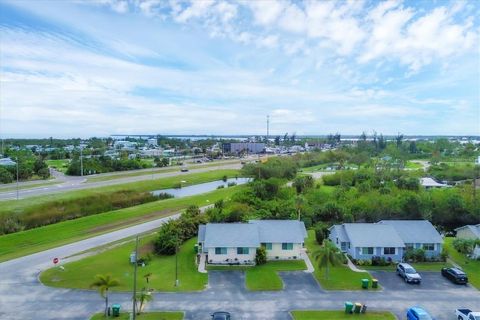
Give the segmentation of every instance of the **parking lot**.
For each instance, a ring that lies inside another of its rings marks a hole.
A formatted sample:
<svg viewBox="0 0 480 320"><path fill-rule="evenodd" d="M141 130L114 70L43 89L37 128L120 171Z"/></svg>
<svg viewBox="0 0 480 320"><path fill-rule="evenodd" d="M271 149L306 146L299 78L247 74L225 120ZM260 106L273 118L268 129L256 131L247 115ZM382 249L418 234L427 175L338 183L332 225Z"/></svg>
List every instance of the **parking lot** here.
<svg viewBox="0 0 480 320"><path fill-rule="evenodd" d="M371 271L372 277L373 277L379 280L379 284L386 290L391 291L400 291L423 290L439 292L451 292L452 294L459 291L471 290L477 294L479 292L469 285L458 285L451 282L442 276L440 272L419 272L422 278L422 284L414 284L406 283L403 278L397 275L396 272L388 271Z"/></svg>

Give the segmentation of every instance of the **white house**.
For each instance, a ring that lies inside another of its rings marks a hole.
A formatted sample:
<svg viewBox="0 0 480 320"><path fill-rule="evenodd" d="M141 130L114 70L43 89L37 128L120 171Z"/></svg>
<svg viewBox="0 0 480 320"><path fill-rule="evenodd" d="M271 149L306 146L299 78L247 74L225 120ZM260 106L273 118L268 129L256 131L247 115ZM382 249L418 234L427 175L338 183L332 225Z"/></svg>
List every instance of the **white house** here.
<svg viewBox="0 0 480 320"><path fill-rule="evenodd" d="M296 259L300 258L305 238L308 236L303 222L295 220L252 220L247 223L210 223L199 226L198 239L199 252L207 255L206 259L207 263L214 264L255 264L256 250L262 246L266 249L267 256L267 260L279 260Z"/></svg>
<svg viewBox="0 0 480 320"><path fill-rule="evenodd" d="M462 239L474 240L475 239L480 239L480 224L476 224L478 225L466 225L455 229L456 233L456 237ZM471 257L475 259L480 257L480 246L477 245L474 249L474 250Z"/></svg>
<svg viewBox="0 0 480 320"><path fill-rule="evenodd" d="M440 183L436 181L432 178L428 177L422 177L424 178L420 178L420 183L423 187L427 189L438 188L447 188L451 187L450 185L442 183Z"/></svg>
<svg viewBox="0 0 480 320"><path fill-rule="evenodd" d="M355 259L364 260L372 259L372 257L381 257L395 261L402 261L406 250L411 249L423 249L427 258L435 258L439 256L442 250L443 240L438 232L428 220L383 220L377 223L345 223L341 225L335 225L330 228L329 239L343 252L347 253Z"/></svg>

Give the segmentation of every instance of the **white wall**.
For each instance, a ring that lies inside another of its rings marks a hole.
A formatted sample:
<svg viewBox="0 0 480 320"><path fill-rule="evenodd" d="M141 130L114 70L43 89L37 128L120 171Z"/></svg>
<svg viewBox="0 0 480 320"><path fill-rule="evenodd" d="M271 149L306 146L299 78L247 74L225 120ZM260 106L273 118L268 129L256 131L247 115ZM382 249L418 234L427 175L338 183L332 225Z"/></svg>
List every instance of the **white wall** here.
<svg viewBox="0 0 480 320"><path fill-rule="evenodd" d="M208 248L208 263L217 264L240 263L249 263L246 261L250 260L252 264L255 260L256 252L256 248L249 248L249 254L245 255L238 255L236 246L233 248L227 248L227 254L223 255L219 255L215 254L215 248ZM234 261L236 257L237 261ZM229 259L229 261L225 260Z"/></svg>
<svg viewBox="0 0 480 320"><path fill-rule="evenodd" d="M291 259L295 256L298 260L300 257L302 247L302 243L294 243L293 246L293 250L282 250L282 243L272 243L272 250L266 250L268 260L276 260L277 255L279 260L284 259Z"/></svg>
<svg viewBox="0 0 480 320"><path fill-rule="evenodd" d="M474 235L470 229L466 228L463 229L459 230L458 229L456 236L457 238L466 239L475 239L477 238L476 235Z"/></svg>

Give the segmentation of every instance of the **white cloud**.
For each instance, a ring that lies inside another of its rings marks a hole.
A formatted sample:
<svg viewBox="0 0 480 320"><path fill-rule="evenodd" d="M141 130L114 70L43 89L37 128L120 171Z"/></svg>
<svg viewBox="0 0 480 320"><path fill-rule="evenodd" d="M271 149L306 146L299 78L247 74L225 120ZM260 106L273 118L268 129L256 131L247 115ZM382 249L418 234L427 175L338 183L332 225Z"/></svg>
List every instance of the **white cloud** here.
<svg viewBox="0 0 480 320"><path fill-rule="evenodd" d="M190 19L194 18L198 18L206 15L213 4L215 3L214 0L204 0L200 1L192 1L190 5L188 6L176 16L173 18L178 22L184 23L186 22Z"/></svg>

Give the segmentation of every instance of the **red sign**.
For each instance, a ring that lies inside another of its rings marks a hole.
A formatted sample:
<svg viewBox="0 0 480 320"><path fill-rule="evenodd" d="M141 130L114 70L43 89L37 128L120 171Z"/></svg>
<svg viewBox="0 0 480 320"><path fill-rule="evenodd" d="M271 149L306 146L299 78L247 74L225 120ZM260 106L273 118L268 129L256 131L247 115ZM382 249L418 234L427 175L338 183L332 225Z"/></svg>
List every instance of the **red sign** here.
<svg viewBox="0 0 480 320"><path fill-rule="evenodd" d="M54 258L53 261L54 264L56 264L60 261L59 260L58 258Z"/></svg>

